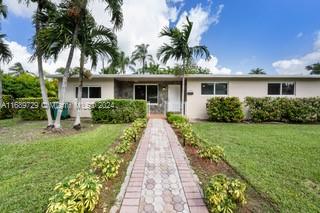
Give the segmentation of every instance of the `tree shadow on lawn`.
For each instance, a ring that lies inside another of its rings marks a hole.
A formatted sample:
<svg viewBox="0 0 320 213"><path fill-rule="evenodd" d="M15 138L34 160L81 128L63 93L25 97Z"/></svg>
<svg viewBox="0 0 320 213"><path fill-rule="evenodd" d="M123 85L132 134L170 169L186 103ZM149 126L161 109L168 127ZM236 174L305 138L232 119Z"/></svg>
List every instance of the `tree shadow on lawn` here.
<svg viewBox="0 0 320 213"><path fill-rule="evenodd" d="M80 132L72 128L74 119L68 119L62 121L63 131L57 132L50 131L46 129L47 121L23 121L19 119L15 118L14 119L2 120L0 122L0 144L13 144L33 142L42 139L49 139L55 137L62 137L69 136L73 135L92 130L101 125L99 124L95 124L89 119L82 119L82 128Z"/></svg>

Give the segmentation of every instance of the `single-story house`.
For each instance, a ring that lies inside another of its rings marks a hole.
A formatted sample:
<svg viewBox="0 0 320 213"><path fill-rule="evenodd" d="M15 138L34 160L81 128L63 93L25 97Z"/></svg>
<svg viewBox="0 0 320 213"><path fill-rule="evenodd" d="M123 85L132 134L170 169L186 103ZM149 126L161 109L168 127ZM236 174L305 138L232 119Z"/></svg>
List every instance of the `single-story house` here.
<svg viewBox="0 0 320 213"><path fill-rule="evenodd" d="M312 75L225 75L203 74L185 75L185 88L185 113L188 118L193 119L207 119L206 103L209 98L216 96L230 96L239 97L242 102L247 96L256 97L313 97L320 96L320 76ZM90 109L89 105L99 100L110 99L142 99L148 102L149 113L165 114L167 112L181 112L182 82L181 76L171 75L155 75L146 74L142 75L93 75L91 79L84 80L84 84L82 96L83 100L83 106L82 117L90 117ZM71 102L71 116L75 116L77 91L79 83L78 77L74 76L69 78L65 96L67 102ZM59 80L59 94L61 85L62 75L50 75L49 78L55 78Z"/></svg>

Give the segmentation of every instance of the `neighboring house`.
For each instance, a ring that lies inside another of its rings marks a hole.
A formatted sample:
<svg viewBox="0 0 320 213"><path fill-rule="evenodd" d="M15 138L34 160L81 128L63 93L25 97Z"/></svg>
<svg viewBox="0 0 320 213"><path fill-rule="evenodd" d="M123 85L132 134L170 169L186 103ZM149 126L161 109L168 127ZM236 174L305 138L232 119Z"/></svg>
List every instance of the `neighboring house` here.
<svg viewBox="0 0 320 213"><path fill-rule="evenodd" d="M246 96L256 97L263 97L267 96L274 97L313 97L320 96L320 76L311 75L307 76L255 75L203 75L198 74L194 75L186 75L186 90L185 115L191 119L207 119L206 107L206 103L209 98L217 96L232 96L239 97L242 102ZM181 77L173 75L93 75L90 80L84 80L83 97L83 108L82 117L90 117L89 105L99 100L108 99L142 99L148 101L149 113L159 113L164 114L167 112L181 112ZM75 116L77 87L79 83L77 77L71 77L68 81L68 86L66 92L66 102L72 102L71 112L71 116ZM58 78L61 86L62 75L50 75L49 78Z"/></svg>

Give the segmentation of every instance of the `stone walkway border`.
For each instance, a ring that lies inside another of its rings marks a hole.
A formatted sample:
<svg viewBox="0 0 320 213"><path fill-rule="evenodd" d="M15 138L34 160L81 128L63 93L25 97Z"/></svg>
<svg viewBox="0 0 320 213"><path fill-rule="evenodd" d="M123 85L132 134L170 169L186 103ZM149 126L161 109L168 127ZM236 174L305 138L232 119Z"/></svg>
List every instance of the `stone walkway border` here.
<svg viewBox="0 0 320 213"><path fill-rule="evenodd" d="M201 189L198 183L198 179L189 165L188 160L173 130L165 120L159 119L150 119L137 151L131 174L125 192L120 209L120 213L161 212L180 212L203 213L207 213L208 211L203 200Z"/></svg>

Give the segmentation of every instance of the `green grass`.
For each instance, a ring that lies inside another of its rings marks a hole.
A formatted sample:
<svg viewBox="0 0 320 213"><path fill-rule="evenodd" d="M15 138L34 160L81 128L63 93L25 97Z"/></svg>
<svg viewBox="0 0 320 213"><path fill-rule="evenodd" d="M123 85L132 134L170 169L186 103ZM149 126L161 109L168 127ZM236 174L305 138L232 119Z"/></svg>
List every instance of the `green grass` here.
<svg viewBox="0 0 320 213"><path fill-rule="evenodd" d="M53 193L53 187L60 181L66 177L77 173L89 167L92 156L103 152L107 150L109 145L111 145L120 134L124 125L103 125L86 132L65 136L54 137L52 135L48 138L30 142L20 143L0 143L0 212L44 212L48 203L48 200ZM12 125L11 128L13 128L18 125Z"/></svg>
<svg viewBox="0 0 320 213"><path fill-rule="evenodd" d="M207 139L210 143L220 145L224 147L227 161L243 175L260 191L266 194L277 202L282 212L320 212L320 125L296 125L274 124L228 124L206 123L197 123L193 125L196 132L203 138Z"/></svg>
<svg viewBox="0 0 320 213"><path fill-rule="evenodd" d="M63 120L62 123L64 130L63 134L59 135L55 134L49 134L43 130L47 125L47 121L23 121L18 118L10 119L0 120L0 144L5 143L20 143L31 142L35 141L39 139L46 139L54 137L55 138L59 137L63 137L67 135L80 133L72 128L74 120ZM82 127L83 127L82 131L90 130L100 125L94 124L91 121L91 120L82 120Z"/></svg>

